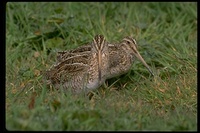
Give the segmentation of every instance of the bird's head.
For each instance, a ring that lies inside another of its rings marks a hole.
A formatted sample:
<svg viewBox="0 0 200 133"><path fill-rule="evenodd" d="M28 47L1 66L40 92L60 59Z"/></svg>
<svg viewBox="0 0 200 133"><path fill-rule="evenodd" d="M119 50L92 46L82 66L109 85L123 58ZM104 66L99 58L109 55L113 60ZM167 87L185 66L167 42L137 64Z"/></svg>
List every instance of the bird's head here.
<svg viewBox="0 0 200 133"><path fill-rule="evenodd" d="M150 68L144 60L140 54L137 49L137 43L135 39L131 37L125 37L122 41L122 46L123 46L122 48L127 52L125 53L132 55L130 56L134 56L141 61L151 74L154 75Z"/></svg>

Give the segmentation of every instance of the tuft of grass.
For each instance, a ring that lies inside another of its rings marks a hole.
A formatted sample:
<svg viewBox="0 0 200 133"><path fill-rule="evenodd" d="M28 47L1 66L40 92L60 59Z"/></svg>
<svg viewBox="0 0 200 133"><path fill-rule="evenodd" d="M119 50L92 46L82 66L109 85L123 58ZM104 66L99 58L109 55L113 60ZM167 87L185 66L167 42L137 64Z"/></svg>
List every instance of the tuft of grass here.
<svg viewBox="0 0 200 133"><path fill-rule="evenodd" d="M6 95L6 130L57 131L70 131L91 130L118 131L122 130L129 131L196 131L197 129L197 3L193 2L130 2L119 2L115 3L109 2L61 2L57 3L53 2L8 2L6 5ZM109 42L116 42L122 40L123 36L131 36L137 39L139 52L155 73L155 77L151 76L143 65L137 59L133 64L132 68L127 74L108 80L107 82L109 89L100 88L89 96L68 94L46 87L41 73L47 69L55 62L56 56L56 52L61 50L72 49L90 42L92 37L97 34L103 34Z"/></svg>

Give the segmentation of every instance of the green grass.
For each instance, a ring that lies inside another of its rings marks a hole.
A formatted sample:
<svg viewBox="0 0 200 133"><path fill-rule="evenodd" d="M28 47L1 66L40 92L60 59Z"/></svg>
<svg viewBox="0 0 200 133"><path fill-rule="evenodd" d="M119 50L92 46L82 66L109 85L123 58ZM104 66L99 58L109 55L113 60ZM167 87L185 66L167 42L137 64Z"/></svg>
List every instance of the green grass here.
<svg viewBox="0 0 200 133"><path fill-rule="evenodd" d="M148 130L169 131L197 131L197 3L139 3L77 3L73 2L67 3L30 3L9 3L6 4L6 100L6 130L13 130L88 130L129 130L136 131L140 130L144 131ZM134 62L132 68L128 74L111 79L107 81L110 88L106 89L100 88L96 91L91 99L81 95L77 96L63 93L52 89L48 89L43 82L42 72L50 67L55 61L57 51L75 48L88 42L91 42L92 37L97 34L103 34L109 42L115 42L119 41L126 36L131 36L137 39L139 52L157 75L153 78L139 61Z"/></svg>

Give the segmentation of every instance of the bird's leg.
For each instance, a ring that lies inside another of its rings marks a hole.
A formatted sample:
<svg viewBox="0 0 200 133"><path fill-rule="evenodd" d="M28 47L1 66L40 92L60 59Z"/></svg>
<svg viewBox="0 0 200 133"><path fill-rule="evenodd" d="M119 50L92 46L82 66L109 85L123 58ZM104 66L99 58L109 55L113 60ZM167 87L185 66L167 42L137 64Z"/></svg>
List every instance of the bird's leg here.
<svg viewBox="0 0 200 133"><path fill-rule="evenodd" d="M108 89L108 81L107 84L105 80L103 83L103 88Z"/></svg>

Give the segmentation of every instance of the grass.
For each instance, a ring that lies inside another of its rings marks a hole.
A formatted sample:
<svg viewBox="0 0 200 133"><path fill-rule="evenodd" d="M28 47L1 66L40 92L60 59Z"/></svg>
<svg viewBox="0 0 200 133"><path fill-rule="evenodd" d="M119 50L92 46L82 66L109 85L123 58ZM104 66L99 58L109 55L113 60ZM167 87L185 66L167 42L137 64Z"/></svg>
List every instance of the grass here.
<svg viewBox="0 0 200 133"><path fill-rule="evenodd" d="M117 131L122 130L131 131L197 131L197 3L190 2L186 3L178 3L174 2L170 3L143 3L139 2L133 3L81 3L71 2L67 3L23 2L7 2L6 7L6 95L6 130L49 130L53 131L74 130L102 130L109 131L113 130ZM91 99L80 95L79 96L62 93L53 89L48 89L43 82L42 72L47 69L55 62L56 52L60 50L72 49L91 41L92 37L97 34L103 34L109 42L115 42L119 41L126 36L133 36L137 40L140 53L153 70L156 76L152 77L143 65L138 61L134 62L132 68L128 74L108 80L109 89L100 88L96 91Z"/></svg>

